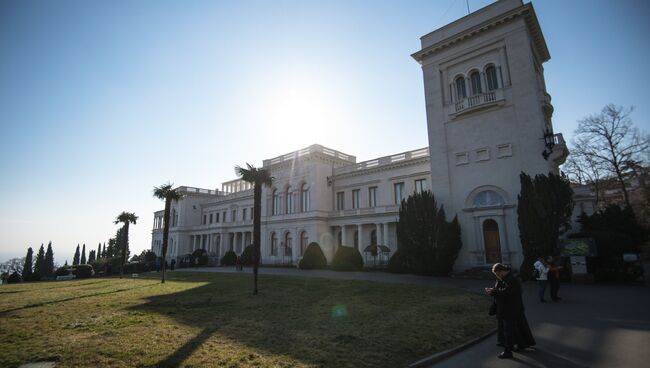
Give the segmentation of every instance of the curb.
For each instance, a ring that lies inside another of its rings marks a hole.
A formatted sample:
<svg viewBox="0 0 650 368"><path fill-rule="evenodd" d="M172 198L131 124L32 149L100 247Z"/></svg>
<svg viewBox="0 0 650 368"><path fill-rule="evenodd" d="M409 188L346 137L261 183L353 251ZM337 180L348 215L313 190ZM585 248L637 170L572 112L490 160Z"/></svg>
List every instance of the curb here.
<svg viewBox="0 0 650 368"><path fill-rule="evenodd" d="M456 347L440 352L420 360L416 362L409 365L408 368L418 368L427 367L436 363L440 362L448 357L467 349L472 346L491 336L497 332L497 329L494 329L489 332L481 336Z"/></svg>

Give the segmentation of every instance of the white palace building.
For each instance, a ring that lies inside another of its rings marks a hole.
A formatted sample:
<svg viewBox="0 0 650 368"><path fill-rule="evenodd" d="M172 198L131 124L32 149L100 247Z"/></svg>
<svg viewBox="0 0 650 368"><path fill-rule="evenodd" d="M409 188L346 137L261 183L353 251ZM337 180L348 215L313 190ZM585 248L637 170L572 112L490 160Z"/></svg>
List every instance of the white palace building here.
<svg viewBox="0 0 650 368"><path fill-rule="evenodd" d="M318 242L330 263L338 245L356 246L362 253L369 244L386 245L394 253L397 249L396 225L401 200L418 191L431 190L450 218L457 215L461 225L463 245L455 266L457 271L501 261L518 267L523 259L518 229L516 207L521 171L530 175L556 173L569 153L561 134L553 134L551 96L546 92L543 64L550 56L532 4L523 4L521 0L501 0L421 37L421 50L411 55L423 69L429 142L430 146L357 163L354 156L315 144L301 150L263 161L263 167L275 178L273 186L262 190L262 264L297 264L309 242ZM230 249L239 254L252 240L253 191L250 184L239 180L222 183L220 190L202 189L183 186L179 189L185 197L172 205L168 259L180 258L202 247L216 259ZM152 250L161 255L163 210L155 213Z"/></svg>

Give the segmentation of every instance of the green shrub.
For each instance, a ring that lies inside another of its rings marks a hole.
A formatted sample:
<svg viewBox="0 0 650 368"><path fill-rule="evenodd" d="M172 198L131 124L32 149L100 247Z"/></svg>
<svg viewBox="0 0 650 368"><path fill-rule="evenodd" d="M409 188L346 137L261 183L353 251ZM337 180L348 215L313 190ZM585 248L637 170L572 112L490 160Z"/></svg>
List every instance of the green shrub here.
<svg viewBox="0 0 650 368"><path fill-rule="evenodd" d="M94 270L92 266L88 264L82 264L74 266L74 269L73 274L78 278L88 278L93 276L94 274Z"/></svg>
<svg viewBox="0 0 650 368"><path fill-rule="evenodd" d="M357 249L353 247L339 246L336 252L332 262L332 269L339 271L359 271L363 269L363 260L361 255Z"/></svg>
<svg viewBox="0 0 650 368"><path fill-rule="evenodd" d="M56 276L65 276L69 275L68 269L72 267L72 274L76 276L76 278L87 278L91 277L95 274L92 266L88 264L80 264L82 265L68 266L63 266L58 268L55 273Z"/></svg>
<svg viewBox="0 0 650 368"><path fill-rule="evenodd" d="M22 280L21 275L16 271L15 271L9 275L6 279L6 282L10 284L13 283L20 283Z"/></svg>
<svg viewBox="0 0 650 368"><path fill-rule="evenodd" d="M246 246L241 255L241 259L242 265L247 266L252 266L253 264L253 244Z"/></svg>
<svg viewBox="0 0 650 368"><path fill-rule="evenodd" d="M140 273L147 272L150 270L148 265L147 263L139 262L133 262L126 264L124 268L124 274Z"/></svg>
<svg viewBox="0 0 650 368"><path fill-rule="evenodd" d="M209 260L207 252L205 249L197 249L192 253L191 258L191 267L198 267L207 265Z"/></svg>
<svg viewBox="0 0 650 368"><path fill-rule="evenodd" d="M388 268L389 272L394 273L408 273L410 269L407 263L408 259L403 255L405 254L399 251L396 251L391 257L389 261Z"/></svg>
<svg viewBox="0 0 650 368"><path fill-rule="evenodd" d="M313 242L308 245L302 258L300 261L299 266L300 269L324 269L327 265L327 260L318 243Z"/></svg>
<svg viewBox="0 0 650 368"><path fill-rule="evenodd" d="M64 266L57 268L57 270L55 272L55 276L65 276L69 275L68 269L72 267L70 266Z"/></svg>
<svg viewBox="0 0 650 368"><path fill-rule="evenodd" d="M236 264L237 256L234 251L230 251L226 252L222 258L221 257L220 264L223 266L233 266Z"/></svg>

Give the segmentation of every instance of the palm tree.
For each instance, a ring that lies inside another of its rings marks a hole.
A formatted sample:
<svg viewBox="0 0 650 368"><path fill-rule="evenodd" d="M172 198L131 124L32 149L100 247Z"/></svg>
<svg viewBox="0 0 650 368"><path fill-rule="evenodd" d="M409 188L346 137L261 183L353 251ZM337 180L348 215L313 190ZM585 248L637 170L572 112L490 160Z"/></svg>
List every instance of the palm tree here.
<svg viewBox="0 0 650 368"><path fill-rule="evenodd" d="M182 198L182 194L176 189L172 189L173 184L167 183L158 187L154 187L153 196L165 201L164 221L163 232L162 255L162 283L165 283L165 263L168 244L169 227L170 221L171 201L176 201Z"/></svg>
<svg viewBox="0 0 650 368"><path fill-rule="evenodd" d="M123 211L116 219L113 224L123 223L123 233L122 248L121 263L120 278L122 278L126 259L126 254L128 246L129 233L129 224L132 223L135 225L138 218L134 213L125 212ZM85 250L85 243L84 248Z"/></svg>
<svg viewBox="0 0 650 368"><path fill-rule="evenodd" d="M271 186L273 179L267 169L257 168L247 163L247 169L237 166L235 168L235 172L243 180L253 184L254 188L253 233L253 260L254 288L253 293L255 296L258 292L257 284L259 263L260 259L260 243L261 221L261 193L263 185Z"/></svg>

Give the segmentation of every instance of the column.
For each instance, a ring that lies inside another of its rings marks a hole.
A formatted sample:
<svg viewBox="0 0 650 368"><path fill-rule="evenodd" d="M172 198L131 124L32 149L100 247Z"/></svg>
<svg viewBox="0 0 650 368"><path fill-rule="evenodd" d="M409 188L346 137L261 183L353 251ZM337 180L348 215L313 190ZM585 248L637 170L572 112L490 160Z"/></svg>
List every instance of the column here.
<svg viewBox="0 0 650 368"><path fill-rule="evenodd" d="M358 224L360 225L357 225L358 229L358 249L361 254L363 254L364 247L363 243L363 239L362 224Z"/></svg>
<svg viewBox="0 0 650 368"><path fill-rule="evenodd" d="M375 224L376 228L376 232L377 244L380 245L384 245L383 242L383 238L381 230L381 223L377 223Z"/></svg>
<svg viewBox="0 0 650 368"><path fill-rule="evenodd" d="M241 241L240 239L241 245L241 252L242 250L242 253L245 248L245 232L241 232L240 235L241 233Z"/></svg>
<svg viewBox="0 0 650 368"><path fill-rule="evenodd" d="M385 223L383 223L383 237L384 245L388 246L390 249L389 240L389 230L388 232L389 227L389 223L387 222Z"/></svg>
<svg viewBox="0 0 650 368"><path fill-rule="evenodd" d="M341 245L347 245L347 240L346 227L347 226L343 225L341 227Z"/></svg>

